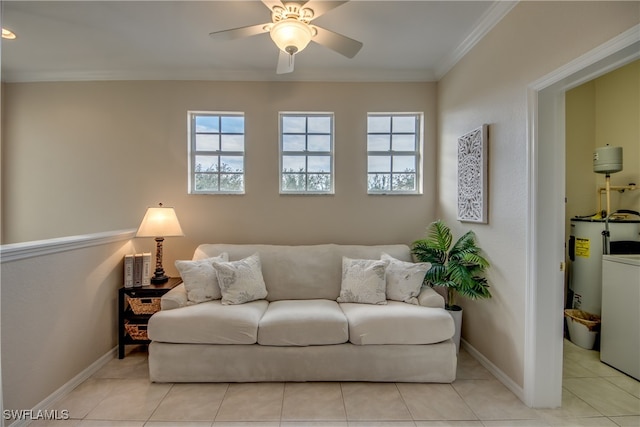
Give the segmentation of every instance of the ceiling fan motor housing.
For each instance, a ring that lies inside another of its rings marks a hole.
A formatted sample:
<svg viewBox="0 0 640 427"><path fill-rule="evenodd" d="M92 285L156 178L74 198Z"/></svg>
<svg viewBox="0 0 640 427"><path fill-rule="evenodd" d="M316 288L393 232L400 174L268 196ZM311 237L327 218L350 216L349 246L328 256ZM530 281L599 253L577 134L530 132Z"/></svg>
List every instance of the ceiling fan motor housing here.
<svg viewBox="0 0 640 427"><path fill-rule="evenodd" d="M277 6L277 5L272 8L272 22L276 23L280 21L292 18L305 23L308 25L314 16L313 10L308 8L302 8L300 4L296 2L283 2L283 7Z"/></svg>

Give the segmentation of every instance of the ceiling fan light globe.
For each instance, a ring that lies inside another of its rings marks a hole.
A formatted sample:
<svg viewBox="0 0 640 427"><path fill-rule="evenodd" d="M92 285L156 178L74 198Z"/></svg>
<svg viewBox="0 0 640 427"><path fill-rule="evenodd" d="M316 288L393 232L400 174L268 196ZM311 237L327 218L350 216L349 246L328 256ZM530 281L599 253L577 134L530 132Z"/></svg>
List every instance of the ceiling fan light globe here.
<svg viewBox="0 0 640 427"><path fill-rule="evenodd" d="M287 19L275 23L271 29L270 35L275 44L283 51L292 54L302 51L309 43L314 34L312 28L308 25L294 19Z"/></svg>

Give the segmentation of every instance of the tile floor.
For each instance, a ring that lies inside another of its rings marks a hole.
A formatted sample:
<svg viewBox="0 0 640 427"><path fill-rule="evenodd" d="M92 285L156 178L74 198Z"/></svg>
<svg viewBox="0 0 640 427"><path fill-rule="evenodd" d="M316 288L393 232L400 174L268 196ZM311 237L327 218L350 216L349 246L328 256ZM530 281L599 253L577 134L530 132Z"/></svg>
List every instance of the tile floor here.
<svg viewBox="0 0 640 427"><path fill-rule="evenodd" d="M530 427L545 426L640 426L640 383L599 362L597 352L584 350L565 340L563 403L561 409L535 410L527 407L464 350L460 352L457 379L453 384L363 383L262 383L240 384L152 384L148 379L146 352L133 347L124 360L115 359L50 408L70 411L71 420L50 422L36 421L31 426L128 427L386 427L422 427L457 426L463 427L524 426Z"/></svg>

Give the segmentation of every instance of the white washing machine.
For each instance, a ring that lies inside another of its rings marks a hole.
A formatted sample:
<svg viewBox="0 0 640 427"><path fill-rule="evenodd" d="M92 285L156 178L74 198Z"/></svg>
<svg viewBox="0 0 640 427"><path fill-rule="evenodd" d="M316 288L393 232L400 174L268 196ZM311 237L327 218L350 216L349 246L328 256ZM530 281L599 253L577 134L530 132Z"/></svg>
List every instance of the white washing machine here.
<svg viewBox="0 0 640 427"><path fill-rule="evenodd" d="M600 360L640 381L640 254L634 255L602 255L602 302Z"/></svg>

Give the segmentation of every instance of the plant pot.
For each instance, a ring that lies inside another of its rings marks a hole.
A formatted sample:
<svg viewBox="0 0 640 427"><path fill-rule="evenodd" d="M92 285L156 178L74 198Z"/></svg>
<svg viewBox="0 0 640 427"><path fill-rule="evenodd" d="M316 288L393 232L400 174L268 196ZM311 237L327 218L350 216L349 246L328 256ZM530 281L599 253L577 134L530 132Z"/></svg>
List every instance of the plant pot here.
<svg viewBox="0 0 640 427"><path fill-rule="evenodd" d="M456 346L456 352L459 353L461 333L462 318L463 312L462 307L455 305L447 308L447 310L452 317L454 321L455 327L455 332L453 338L454 342Z"/></svg>

